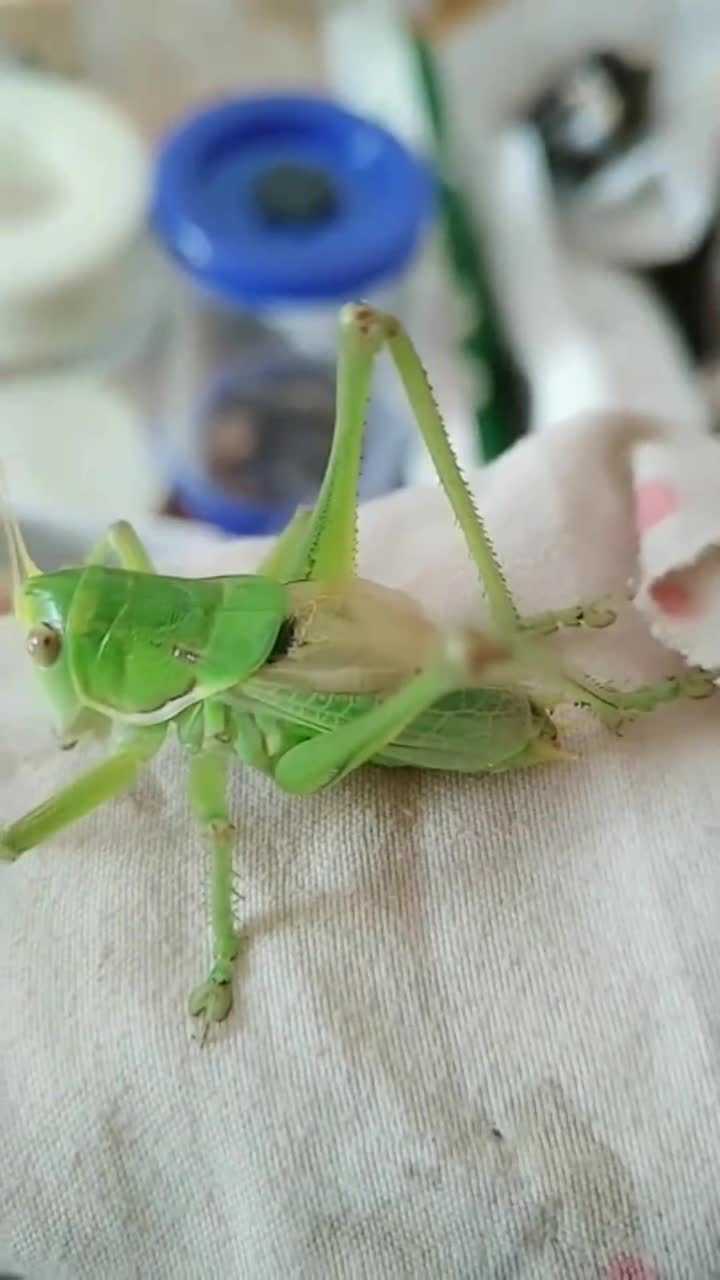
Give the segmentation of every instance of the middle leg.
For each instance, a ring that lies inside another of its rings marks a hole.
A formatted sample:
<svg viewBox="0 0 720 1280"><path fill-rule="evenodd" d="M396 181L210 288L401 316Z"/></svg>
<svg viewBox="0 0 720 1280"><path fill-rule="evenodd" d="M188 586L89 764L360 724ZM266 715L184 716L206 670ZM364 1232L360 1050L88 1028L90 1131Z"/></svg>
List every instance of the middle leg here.
<svg viewBox="0 0 720 1280"><path fill-rule="evenodd" d="M207 1023L221 1021L230 1013L233 1001L232 983L234 964L239 948L233 909L233 854L235 832L228 815L226 796L231 750L225 731L225 709L212 702L204 708L205 736L202 748L191 760L189 789L191 804L196 817L210 841L212 857L210 892L210 911L212 934L213 960L208 979L193 990L189 1002L190 1013L194 1016L204 1015Z"/></svg>
<svg viewBox="0 0 720 1280"><path fill-rule="evenodd" d="M88 564L105 564L112 555L116 556L122 568L139 572L154 573L155 569L150 556L134 528L127 521L121 520L111 525L92 550L87 559Z"/></svg>

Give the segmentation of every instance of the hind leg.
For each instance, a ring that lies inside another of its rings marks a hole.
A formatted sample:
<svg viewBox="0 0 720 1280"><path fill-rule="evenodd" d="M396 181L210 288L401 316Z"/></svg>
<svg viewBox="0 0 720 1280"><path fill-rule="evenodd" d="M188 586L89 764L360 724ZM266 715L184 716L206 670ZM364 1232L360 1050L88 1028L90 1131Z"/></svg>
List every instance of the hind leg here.
<svg viewBox="0 0 720 1280"><path fill-rule="evenodd" d="M365 305L348 305L342 309L338 363L336 423L331 453L319 497L309 518L301 514L289 536L290 546L282 549L298 577L329 582L346 580L354 574L356 559L357 493L367 408L375 359L386 345L402 382L417 425L425 441L441 483L458 522L488 598L493 623L501 639L507 641L520 629L519 615L496 558L492 544L460 470L424 368L407 334L396 319Z"/></svg>
<svg viewBox="0 0 720 1280"><path fill-rule="evenodd" d="M702 699L717 692L717 688L710 674L699 670L690 670L683 674L627 690L620 689L611 684L598 681L586 675L573 675L559 669L548 679L547 667L543 674L542 690L532 695L549 710L565 702L585 707L611 728L617 729L625 719L653 711L661 705L683 698Z"/></svg>
<svg viewBox="0 0 720 1280"><path fill-rule="evenodd" d="M23 817L0 829L0 861L13 861L27 851L46 841L70 824L84 817L109 800L132 787L140 770L152 757L163 743L167 732L165 724L138 729L129 734L122 748L114 755L82 775L63 789L53 794Z"/></svg>

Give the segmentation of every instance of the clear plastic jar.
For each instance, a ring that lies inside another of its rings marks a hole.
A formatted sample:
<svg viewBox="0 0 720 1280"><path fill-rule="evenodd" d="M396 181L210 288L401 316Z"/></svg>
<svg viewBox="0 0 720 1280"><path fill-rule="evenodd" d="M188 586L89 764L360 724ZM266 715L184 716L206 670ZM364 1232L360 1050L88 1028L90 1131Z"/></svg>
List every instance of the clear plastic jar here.
<svg viewBox="0 0 720 1280"><path fill-rule="evenodd" d="M268 532L281 528L298 503L312 501L319 487L330 447L339 308L346 301L359 298L402 315L404 284L433 212L433 183L425 167L385 130L321 97L263 96L224 102L182 121L165 140L157 163L153 223L158 239L178 268L176 322L164 382L166 400L158 431L159 454L180 509L236 532ZM409 417L382 361L370 415L362 488L364 498L388 491L401 484Z"/></svg>

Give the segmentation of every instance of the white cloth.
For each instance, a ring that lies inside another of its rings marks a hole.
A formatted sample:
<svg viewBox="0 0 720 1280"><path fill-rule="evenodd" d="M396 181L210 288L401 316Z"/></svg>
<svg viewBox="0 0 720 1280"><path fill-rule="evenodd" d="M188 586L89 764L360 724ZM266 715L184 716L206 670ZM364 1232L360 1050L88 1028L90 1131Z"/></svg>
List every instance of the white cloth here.
<svg viewBox="0 0 720 1280"><path fill-rule="evenodd" d="M0 872L0 1234L28 1276L66 1271L71 1280L322 1277L471 1277L522 1280L705 1280L720 1273L720 901L720 700L664 708L615 736L576 710L558 718L574 762L489 779L367 769L325 794L303 800L282 795L267 779L238 767L232 795L248 948L236 979L236 1011L201 1050L184 1011L188 988L203 977L208 961L203 859L187 806L180 750L171 745L147 771L135 791ZM546 609L617 590L638 571L628 425L619 419L576 423L531 437L474 480L492 534L523 611ZM361 571L411 591L443 622L482 617L473 573L441 491L409 491L366 506L361 519ZM3 732L0 744L0 815L8 821L78 771L78 757L58 755L36 702L20 639L9 619L0 629ZM629 606L628 616L607 631L564 640L582 666L628 684L655 678L676 664ZM258 545L230 546L192 571L246 569L257 561Z"/></svg>
<svg viewBox="0 0 720 1280"><path fill-rule="evenodd" d="M497 134L482 150L482 161L473 168L473 192L479 218L484 220L492 248L489 260L504 324L532 389L531 430L553 430L579 417L612 418L624 440L639 544L633 575L638 585L637 603L657 639L695 664L720 669L720 443L710 436L712 417L709 402L678 328L645 284L607 263L579 255L567 241L567 229L558 217L557 198L540 139L529 125L512 125ZM585 465L579 439L567 455L577 470L570 478L571 490L580 498L591 486L596 501L594 477ZM628 422L632 415L646 427L653 421L655 438L646 439ZM704 61L702 39L695 52Z"/></svg>
<svg viewBox="0 0 720 1280"><path fill-rule="evenodd" d="M657 639L686 657L688 661L718 671L720 664L720 441L701 436L682 439L674 433L637 445L631 453L636 525L639 534L638 595L636 603L647 618Z"/></svg>

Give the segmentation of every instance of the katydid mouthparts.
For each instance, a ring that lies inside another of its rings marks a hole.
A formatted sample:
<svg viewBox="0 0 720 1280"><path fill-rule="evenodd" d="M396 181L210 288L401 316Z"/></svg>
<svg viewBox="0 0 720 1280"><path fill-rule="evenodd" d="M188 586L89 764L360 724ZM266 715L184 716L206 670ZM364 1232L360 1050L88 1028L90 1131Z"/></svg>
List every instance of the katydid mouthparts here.
<svg viewBox="0 0 720 1280"><path fill-rule="evenodd" d="M602 601L529 618L520 615L458 465L422 363L398 320L359 303L341 310L335 433L324 479L314 507L299 510L255 574L193 579L158 575L135 531L123 522L113 525L82 566L44 574L31 560L17 523L8 510L5 520L12 568L14 613L25 633L27 652L65 746L93 733L111 737L109 758L0 831L0 859L11 862L127 789L158 751L172 726L188 755L190 804L212 848L210 903L213 960L208 977L190 996L189 1010L207 1025L227 1018L233 1002L233 968L241 940L233 910L233 830L226 802L228 771L234 759L265 772L285 791L303 796L336 783L364 764L477 774L528 767L564 759L552 713L563 702L585 706L610 725L680 696L703 697L716 689L712 677L698 670L626 692L569 670L552 651L545 637L562 626L606 627L615 620L614 610ZM365 418L375 357L387 347L485 593L488 629L442 632L407 595L356 577L357 496Z"/></svg>

